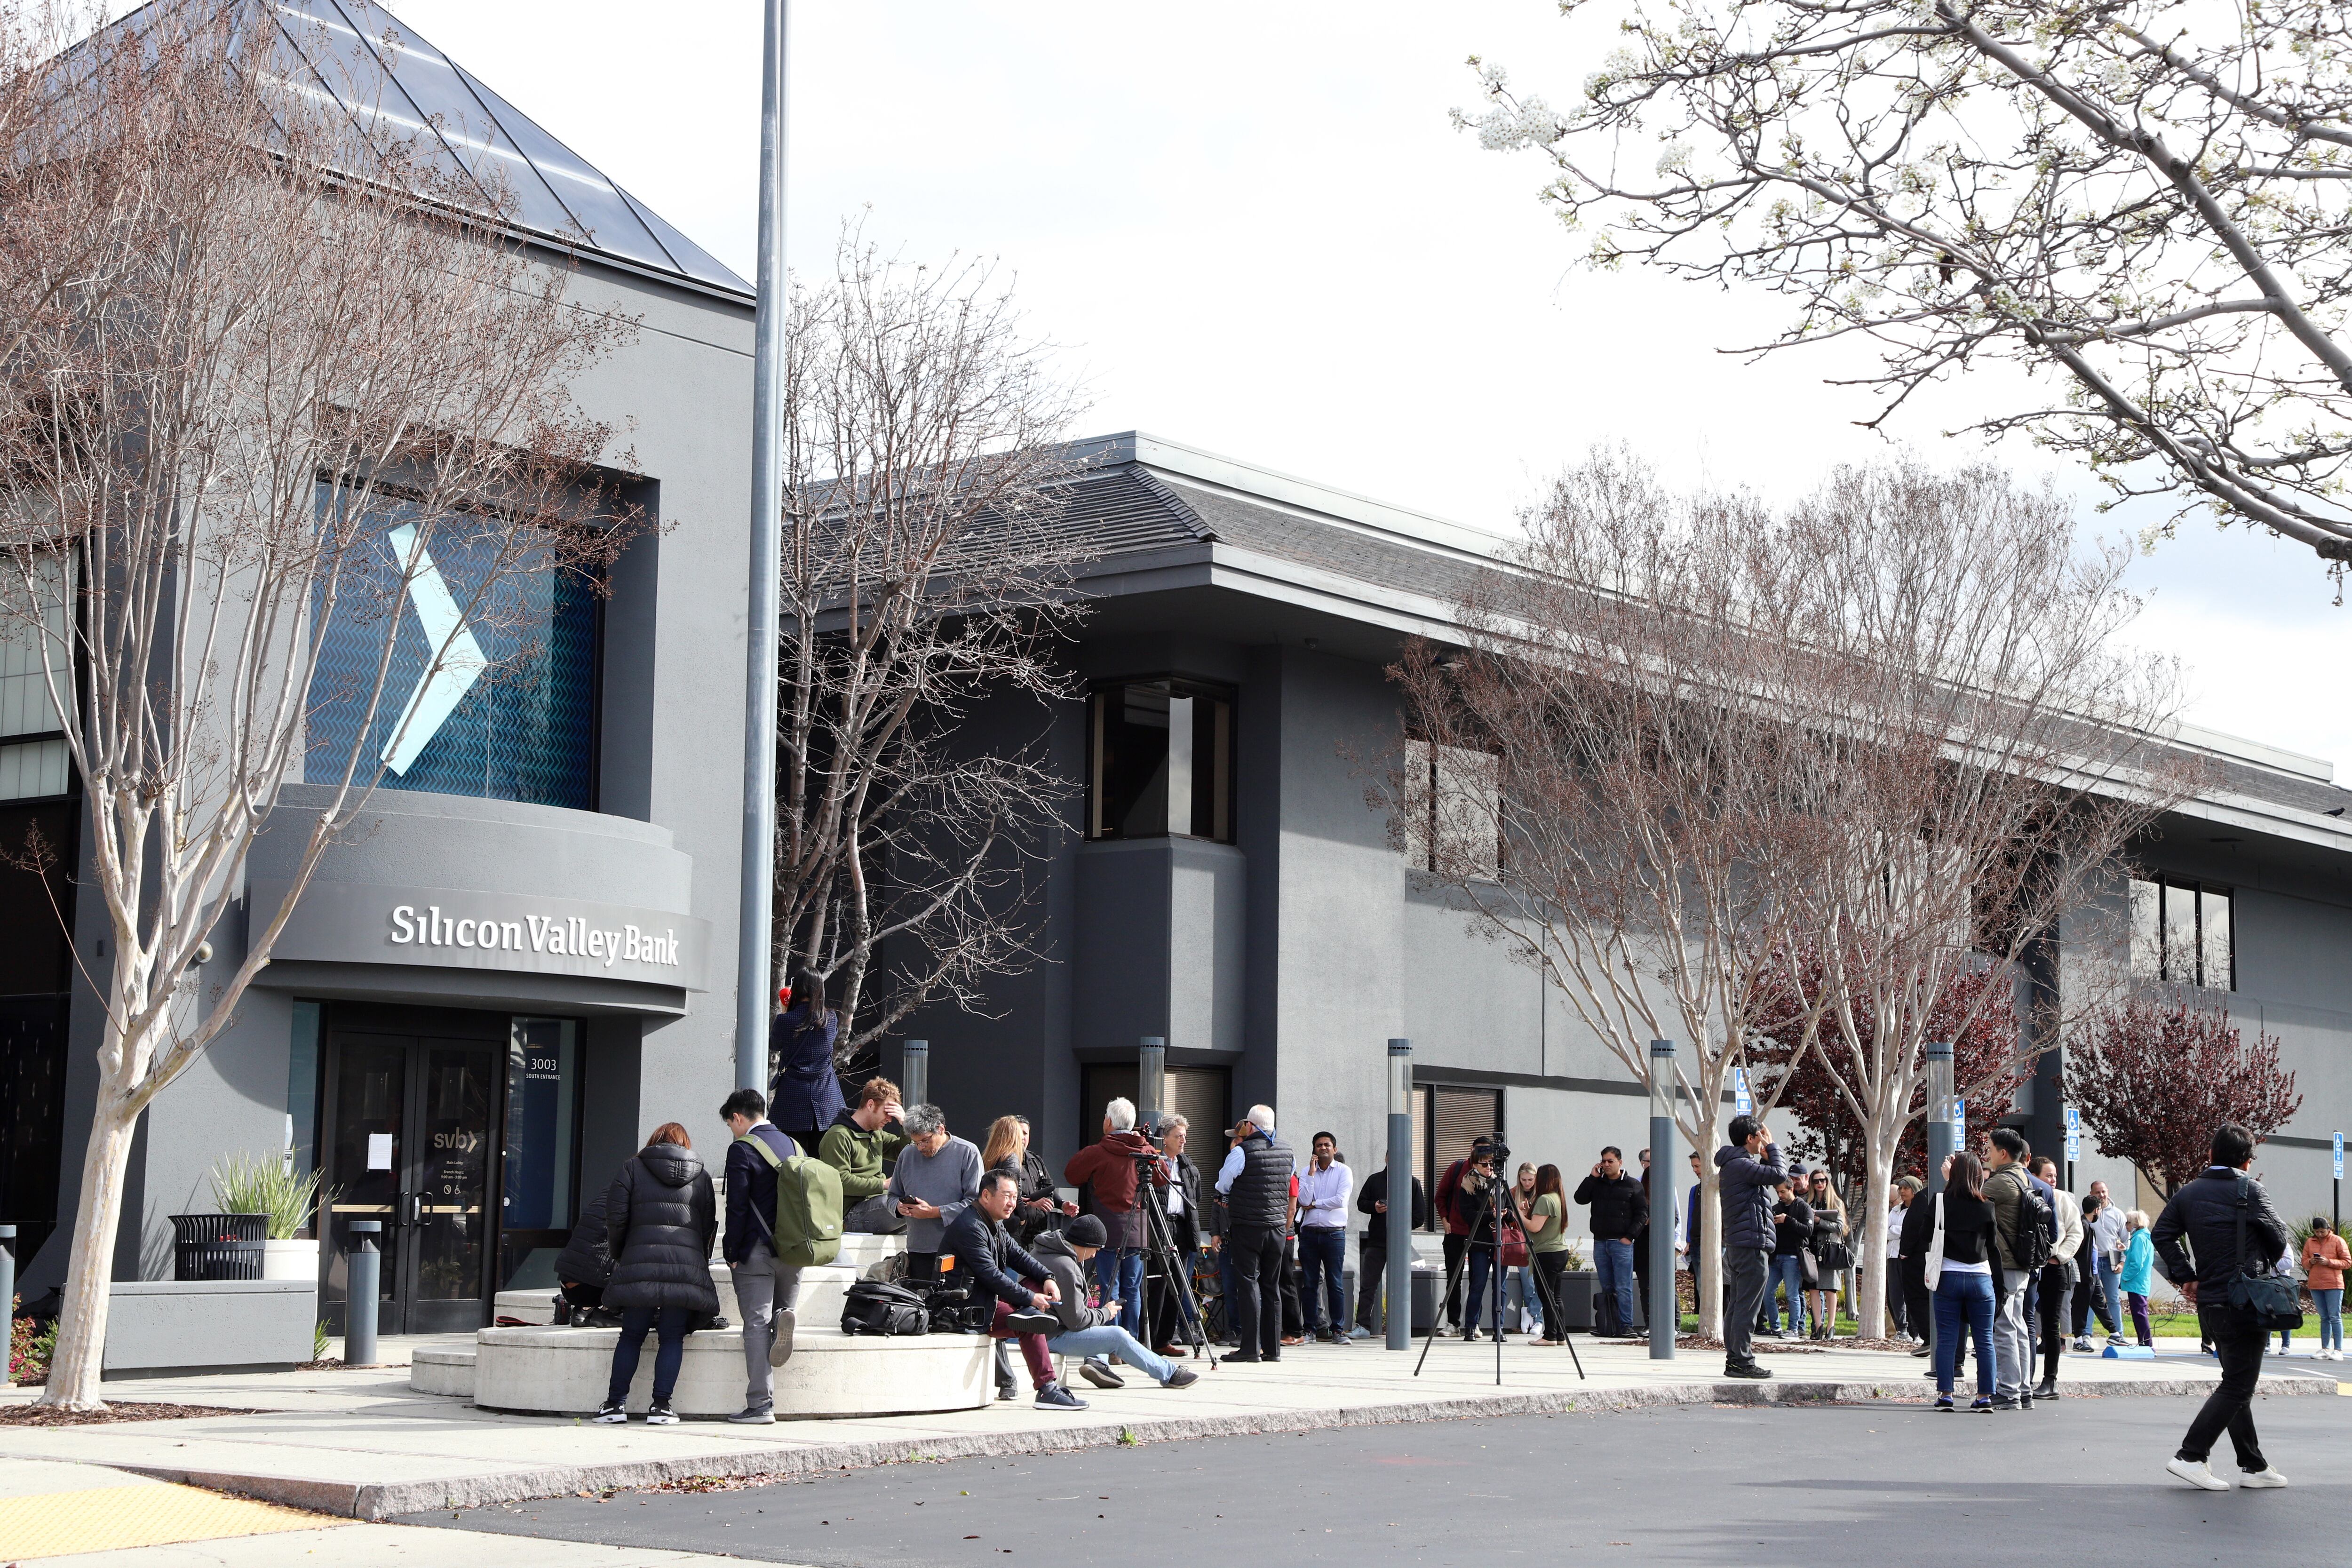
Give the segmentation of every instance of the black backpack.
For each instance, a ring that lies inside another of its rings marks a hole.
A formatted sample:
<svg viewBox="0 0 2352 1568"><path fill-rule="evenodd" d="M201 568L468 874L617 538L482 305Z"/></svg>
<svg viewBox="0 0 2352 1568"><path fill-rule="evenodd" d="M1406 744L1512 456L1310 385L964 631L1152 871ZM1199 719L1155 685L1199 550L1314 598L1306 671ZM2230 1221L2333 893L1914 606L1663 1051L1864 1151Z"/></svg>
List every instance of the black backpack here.
<svg viewBox="0 0 2352 1568"><path fill-rule="evenodd" d="M2044 1267L2051 1258L2053 1211L2021 1174L2017 1180L2019 1196L2014 1228L2010 1239L2011 1254L2021 1270L2032 1271Z"/></svg>
<svg viewBox="0 0 2352 1568"><path fill-rule="evenodd" d="M927 1334L929 1330L929 1316L923 1296L907 1288L886 1282L862 1279L851 1283L845 1295L841 1331L849 1335L908 1336Z"/></svg>

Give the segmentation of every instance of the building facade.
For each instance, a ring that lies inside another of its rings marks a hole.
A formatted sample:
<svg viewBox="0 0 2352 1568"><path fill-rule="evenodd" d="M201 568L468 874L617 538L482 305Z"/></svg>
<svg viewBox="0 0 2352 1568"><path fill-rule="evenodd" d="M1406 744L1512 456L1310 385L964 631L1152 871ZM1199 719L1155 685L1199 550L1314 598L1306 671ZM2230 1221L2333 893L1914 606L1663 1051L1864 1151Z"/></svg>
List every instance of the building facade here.
<svg viewBox="0 0 2352 1568"><path fill-rule="evenodd" d="M1572 1184L1609 1143L1633 1153L1649 1141L1644 1090L1531 971L1476 931L1398 846L1367 795L1402 741L1398 699L1383 670L1411 635L1449 637L1461 592L1503 542L1499 537L1139 433L1094 441L1069 516L1099 550L1083 579L1091 607L1071 654L1086 695L1049 711L1021 704L975 717L971 744L1045 734L1063 775L1086 786L1077 821L1051 849L1044 908L1050 963L993 985L990 1018L940 1010L908 1026L929 1043L929 1084L955 1126L971 1133L1006 1110L1030 1115L1052 1165L1096 1134L1104 1100L1133 1089L1138 1039L1165 1037L1171 1102L1204 1130L1227 1126L1254 1101L1271 1104L1295 1144L1328 1129L1362 1175L1385 1163L1385 1041L1413 1042L1419 1174L1430 1180L1480 1131L1503 1131L1517 1158L1559 1163ZM2176 983L2283 1039L2305 1106L2259 1161L2285 1213L2326 1212L2331 1133L2352 1110L2352 831L2326 763L2194 731L2180 737L2211 763L2218 786L2166 821L2139 857L2168 889L2173 939L2202 909L2210 972L2132 955L2148 984ZM2038 1150L2062 1150L2061 1052L2049 1053L2019 1099L2017 1120ZM2061 986L2107 953L2119 925L2084 920L2059 943ZM2086 1144L2076 1175L2132 1194L2132 1172ZM1222 1154L1214 1131L1195 1135L1195 1154Z"/></svg>
<svg viewBox="0 0 2352 1568"><path fill-rule="evenodd" d="M575 307L639 319L633 342L571 388L583 413L627 432L632 467L613 477L650 516L595 594L547 574L524 581L491 637L513 640L508 665L417 721L356 827L329 852L232 1026L146 1112L130 1170L115 1277L170 1279L173 1215L218 1211L209 1174L224 1156L291 1157L326 1183L321 1313L338 1332L347 1319L341 1256L352 1220L385 1224L382 1329L397 1332L478 1327L499 1289L545 1283L579 1205L661 1121L709 1128L733 1079L733 957L739 852L753 298L749 286L390 16L359 0L313 0L290 45L373 50L388 30L404 41L383 62L385 94L441 138L451 164L506 186L518 234L549 267L567 269ZM0 1055L11 1089L0 1168L0 1216L20 1224L21 1294L31 1302L60 1284L95 1089L109 930L99 902L16 871L0 918ZM29 694L0 667L0 832L18 843L32 824L74 864L85 805L62 763L36 662ZM244 919L271 915L324 790L290 781L246 869L247 893L193 982L205 987L232 973L243 955ZM371 668L383 631L329 629L310 710L314 732L351 721L336 697L342 662ZM346 58L320 80L371 79ZM467 569L453 552L432 565L453 579Z"/></svg>

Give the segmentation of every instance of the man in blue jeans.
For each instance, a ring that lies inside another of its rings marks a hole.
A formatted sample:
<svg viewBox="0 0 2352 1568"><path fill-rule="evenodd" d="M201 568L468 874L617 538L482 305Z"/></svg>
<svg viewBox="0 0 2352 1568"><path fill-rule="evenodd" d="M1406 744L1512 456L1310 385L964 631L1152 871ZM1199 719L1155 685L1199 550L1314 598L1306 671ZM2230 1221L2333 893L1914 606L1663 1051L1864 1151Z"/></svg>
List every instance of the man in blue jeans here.
<svg viewBox="0 0 2352 1568"><path fill-rule="evenodd" d="M1098 1387L1124 1387L1124 1380L1108 1363L1111 1356L1165 1387L1182 1388L1196 1381L1198 1374L1154 1353L1114 1321L1128 1303L1111 1298L1097 1309L1086 1302L1087 1276L1108 1239L1107 1229L1097 1216L1081 1214L1060 1233L1045 1232L1034 1242L1034 1255L1059 1286L1059 1296L1050 1309L1063 1328L1045 1340L1048 1354L1084 1357L1078 1373Z"/></svg>
<svg viewBox="0 0 2352 1568"><path fill-rule="evenodd" d="M1352 1194L1352 1173L1339 1159L1334 1134L1323 1131L1313 1137L1311 1163L1298 1175L1297 1222L1301 1278L1300 1289L1306 1331L1317 1339L1340 1344L1349 1343L1343 1279L1348 1206Z"/></svg>
<svg viewBox="0 0 2352 1568"><path fill-rule="evenodd" d="M1594 1246L1596 1332L1606 1336L1632 1333L1634 1321L1633 1238L1640 1233L1647 1210L1642 1184L1623 1172L1621 1150L1609 1145L1573 1194L1574 1203L1591 1206L1590 1230Z"/></svg>

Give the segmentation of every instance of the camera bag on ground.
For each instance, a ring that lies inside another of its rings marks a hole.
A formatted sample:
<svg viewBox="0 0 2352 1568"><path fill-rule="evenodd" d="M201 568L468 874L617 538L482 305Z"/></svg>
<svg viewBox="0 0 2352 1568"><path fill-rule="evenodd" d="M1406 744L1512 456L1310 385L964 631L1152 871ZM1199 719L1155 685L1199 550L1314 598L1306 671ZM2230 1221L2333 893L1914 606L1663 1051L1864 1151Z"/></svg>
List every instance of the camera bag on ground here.
<svg viewBox="0 0 2352 1568"><path fill-rule="evenodd" d="M901 1286L861 1279L852 1283L845 1295L841 1327L845 1335L908 1336L926 1334L929 1330L929 1315L922 1296Z"/></svg>
<svg viewBox="0 0 2352 1568"><path fill-rule="evenodd" d="M777 1262L789 1267L814 1267L833 1264L840 1251L845 1201L838 1170L822 1161L799 1153L788 1159L781 1157L761 1140L746 1134L739 1138L771 1166L775 1177L773 1214L754 1215L767 1224L771 1249Z"/></svg>

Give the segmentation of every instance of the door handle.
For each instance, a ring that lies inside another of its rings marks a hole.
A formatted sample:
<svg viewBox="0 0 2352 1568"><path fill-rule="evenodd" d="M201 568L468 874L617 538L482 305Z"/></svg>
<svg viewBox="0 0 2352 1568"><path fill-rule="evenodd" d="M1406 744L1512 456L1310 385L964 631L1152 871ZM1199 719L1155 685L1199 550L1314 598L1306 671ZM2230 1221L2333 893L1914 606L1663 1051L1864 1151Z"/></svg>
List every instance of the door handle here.
<svg viewBox="0 0 2352 1568"><path fill-rule="evenodd" d="M422 1204L421 1195L412 1193L404 1193L398 1195L395 1205L396 1218L394 1223L403 1226L415 1226L420 1223Z"/></svg>

